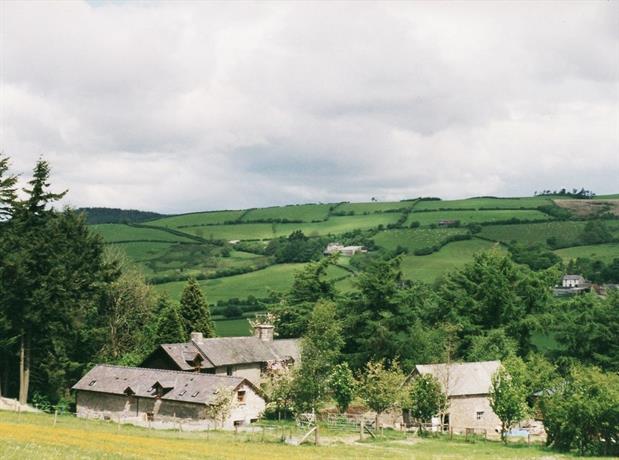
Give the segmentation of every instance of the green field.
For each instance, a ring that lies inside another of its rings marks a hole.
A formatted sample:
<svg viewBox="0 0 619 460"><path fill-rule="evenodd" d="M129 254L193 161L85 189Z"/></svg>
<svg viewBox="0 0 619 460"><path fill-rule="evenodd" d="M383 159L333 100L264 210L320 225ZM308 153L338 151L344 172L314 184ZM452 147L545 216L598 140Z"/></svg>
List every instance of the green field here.
<svg viewBox="0 0 619 460"><path fill-rule="evenodd" d="M101 235L106 242L129 241L171 241L169 242L182 241L189 242L194 240L181 236L175 235L166 231L149 228L145 228L135 227L124 224L101 224L97 225L92 225L91 228Z"/></svg>
<svg viewBox="0 0 619 460"><path fill-rule="evenodd" d="M484 441L466 442L462 437L420 438L410 433L387 430L376 440L358 441L358 433L350 431L332 431L326 425L321 426L321 445L317 446L305 444L301 446L288 445L280 440L282 430L274 425L263 430L259 424L254 430L234 432L214 431L206 432L183 432L176 430L152 430L110 422L79 419L72 416L59 416L54 425L54 416L45 414L17 414L10 412L0 412L0 451L4 460L43 459L48 460L71 459L163 459L180 458L184 459L253 460L286 460L353 459L408 460L531 459L562 460L573 456L552 451L535 442L529 447L523 439L511 441L507 446L498 441ZM306 430L297 428L292 424L283 424L285 434L299 439Z"/></svg>
<svg viewBox="0 0 619 460"><path fill-rule="evenodd" d="M566 263L573 259L580 258L589 258L595 260L600 260L607 263L618 257L619 259L619 243L608 243L610 244L605 244L581 246L567 248L554 251L557 255L559 255Z"/></svg>
<svg viewBox="0 0 619 460"><path fill-rule="evenodd" d="M419 201L415 206L415 210L458 209L508 209L535 208L542 205L552 204L551 199L544 197L526 197L522 198L473 198L457 200L425 201Z"/></svg>
<svg viewBox="0 0 619 460"><path fill-rule="evenodd" d="M264 239L270 239L281 236L287 236L296 230L302 230L307 236L315 236L331 234L338 234L357 229L367 229L396 222L401 215L395 213L353 216L338 216L330 217L327 221L315 223L287 223L281 224L259 223L221 225L205 227L195 227L183 228L183 231L205 238L229 240Z"/></svg>
<svg viewBox="0 0 619 460"><path fill-rule="evenodd" d="M240 218L245 211L241 210L233 210L229 211L216 211L196 213L184 214L159 219L149 222L149 225L153 225L169 227L178 227L192 225L205 225L222 224L228 221L234 221Z"/></svg>
<svg viewBox="0 0 619 460"><path fill-rule="evenodd" d="M237 319L232 319L218 320L214 321L217 336L224 337L229 337L246 336L250 335L250 326L248 320L245 318L241 318Z"/></svg>
<svg viewBox="0 0 619 460"><path fill-rule="evenodd" d="M434 229L419 228L415 229L397 229L380 232L373 238L377 245L388 250L394 250L399 246L407 249L411 253L415 250L430 247L441 244L447 237L468 233L467 229L459 228L440 228Z"/></svg>
<svg viewBox="0 0 619 460"><path fill-rule="evenodd" d="M454 211L434 211L420 212L415 209L408 217L407 224L414 222L418 222L422 225L438 224L440 220L459 220L462 225L473 223L478 223L504 221L514 218L524 220L549 219L549 216L537 210L486 210L474 211L470 210Z"/></svg>
<svg viewBox="0 0 619 460"><path fill-rule="evenodd" d="M295 273L302 268L305 264L278 264L253 272L221 278L204 280L199 282L209 302L213 303L222 300L226 300L230 298L246 298L251 295L257 298L265 298L270 290L282 292L290 288ZM158 291L167 293L172 299L178 301L186 282L181 281L162 284L154 286ZM351 276L349 272L339 267L330 267L328 274L331 279Z"/></svg>
<svg viewBox="0 0 619 460"><path fill-rule="evenodd" d="M572 244L577 241L584 229L585 222L575 221L566 221L564 222L549 222L525 224L484 226L480 234L482 237L507 243L514 241L525 244L530 244L545 243L548 238L555 237L560 244Z"/></svg>
<svg viewBox="0 0 619 460"><path fill-rule="evenodd" d="M287 206L252 209L243 216L243 221L249 221L267 219L279 219L298 220L306 222L310 222L318 220L323 220L327 218L331 207L336 205L324 204L307 204L303 205L291 205Z"/></svg>
<svg viewBox="0 0 619 460"><path fill-rule="evenodd" d="M376 202L354 203L343 203L336 208L336 212L351 212L358 214L381 212L396 210L413 207L415 203L414 201L406 201L404 202Z"/></svg>
<svg viewBox="0 0 619 460"><path fill-rule="evenodd" d="M407 255L403 257L402 264L402 271L406 277L415 280L427 282L432 282L447 271L459 268L471 261L474 254L479 252L493 249L498 251L505 252L498 244L476 239L449 243L437 252L424 256Z"/></svg>

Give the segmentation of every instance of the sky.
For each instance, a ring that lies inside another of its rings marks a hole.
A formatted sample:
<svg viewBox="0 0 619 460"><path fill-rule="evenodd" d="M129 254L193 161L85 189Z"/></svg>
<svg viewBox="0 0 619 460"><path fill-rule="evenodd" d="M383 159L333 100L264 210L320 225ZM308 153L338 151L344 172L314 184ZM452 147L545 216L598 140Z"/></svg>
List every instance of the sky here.
<svg viewBox="0 0 619 460"><path fill-rule="evenodd" d="M65 205L131 208L171 213L315 202L394 200L417 197L526 196L542 189L585 187L599 194L619 192L619 1L490 2L198 2L18 1L0 0L0 152L11 157L14 169L25 181L38 157L51 163L54 189L69 189Z"/></svg>

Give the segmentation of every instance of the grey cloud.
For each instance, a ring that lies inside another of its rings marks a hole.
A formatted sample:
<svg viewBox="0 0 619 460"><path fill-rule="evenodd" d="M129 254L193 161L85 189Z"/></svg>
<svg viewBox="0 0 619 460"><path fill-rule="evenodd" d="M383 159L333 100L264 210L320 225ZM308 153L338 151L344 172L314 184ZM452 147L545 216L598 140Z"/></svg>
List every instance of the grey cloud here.
<svg viewBox="0 0 619 460"><path fill-rule="evenodd" d="M399 2L351 3L54 2L1 2L0 150L12 156L17 169L25 173L41 153L51 160L58 188L70 188L71 204L134 207L172 212L316 201L398 199L415 196L517 195L548 187L583 186L601 192L616 192L619 169L619 4L612 2Z"/></svg>

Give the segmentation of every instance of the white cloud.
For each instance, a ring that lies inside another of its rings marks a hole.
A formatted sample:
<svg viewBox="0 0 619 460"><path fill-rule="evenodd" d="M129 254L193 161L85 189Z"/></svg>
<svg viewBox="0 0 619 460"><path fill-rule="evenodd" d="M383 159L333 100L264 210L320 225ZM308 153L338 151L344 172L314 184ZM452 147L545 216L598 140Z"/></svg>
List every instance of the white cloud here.
<svg viewBox="0 0 619 460"><path fill-rule="evenodd" d="M582 186L601 192L617 192L619 165L619 6L616 2L416 2L344 3L150 2L49 2L0 2L0 144L0 150L12 156L15 168L26 173L41 153L51 161L57 188L71 188L67 201L74 205L131 207L169 212L268 205L278 203L401 198L417 196L518 195L542 188Z"/></svg>

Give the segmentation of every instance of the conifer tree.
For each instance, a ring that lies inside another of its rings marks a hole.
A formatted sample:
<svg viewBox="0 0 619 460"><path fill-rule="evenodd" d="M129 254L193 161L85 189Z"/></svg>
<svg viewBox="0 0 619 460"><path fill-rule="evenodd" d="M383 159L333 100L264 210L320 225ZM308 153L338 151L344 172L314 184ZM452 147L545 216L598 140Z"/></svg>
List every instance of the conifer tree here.
<svg viewBox="0 0 619 460"><path fill-rule="evenodd" d="M183 322L178 306L172 302L167 296L161 296L158 301L155 337L155 343L159 344L166 343L178 343L186 340Z"/></svg>
<svg viewBox="0 0 619 460"><path fill-rule="evenodd" d="M190 278L183 291L180 303L180 312L184 325L186 340L190 335L194 331L203 333L204 337L215 337L215 331L209 308L206 300L201 290L199 285L195 279Z"/></svg>

